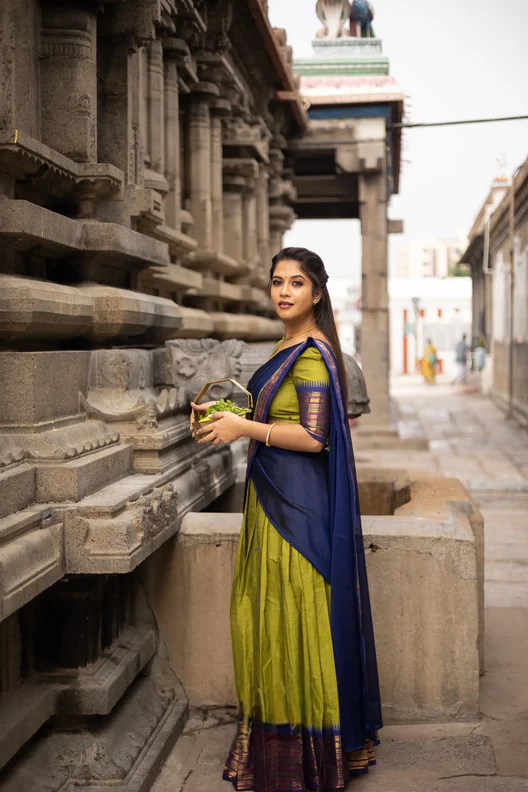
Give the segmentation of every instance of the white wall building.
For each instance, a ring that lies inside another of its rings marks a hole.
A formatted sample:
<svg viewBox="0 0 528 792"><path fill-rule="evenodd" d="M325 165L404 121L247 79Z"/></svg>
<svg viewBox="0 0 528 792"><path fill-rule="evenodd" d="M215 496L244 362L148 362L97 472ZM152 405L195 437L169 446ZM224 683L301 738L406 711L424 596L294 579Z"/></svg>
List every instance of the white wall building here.
<svg viewBox="0 0 528 792"><path fill-rule="evenodd" d="M328 280L328 288L332 302L336 324L343 352L354 355L359 352L359 336L361 321L361 288L357 280L346 276L334 276Z"/></svg>
<svg viewBox="0 0 528 792"><path fill-rule="evenodd" d="M415 360L421 359L425 345L430 337L436 347L443 371L449 373L454 369L454 350L456 342L466 333L468 342L471 343L472 299L471 277L438 278L426 277L419 278L389 278L390 343L391 369L394 374L413 373L415 370Z"/></svg>
<svg viewBox="0 0 528 792"><path fill-rule="evenodd" d="M429 277L444 278L449 276L452 268L457 265L467 245L467 239L462 236L457 240L421 239L410 239L402 242L398 250L396 262L396 278L414 278Z"/></svg>

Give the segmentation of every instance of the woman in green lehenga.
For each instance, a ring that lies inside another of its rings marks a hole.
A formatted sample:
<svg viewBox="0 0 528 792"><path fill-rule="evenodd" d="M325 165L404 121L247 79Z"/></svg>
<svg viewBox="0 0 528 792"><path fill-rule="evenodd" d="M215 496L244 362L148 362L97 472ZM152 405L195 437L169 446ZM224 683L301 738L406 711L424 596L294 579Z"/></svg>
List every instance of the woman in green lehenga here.
<svg viewBox="0 0 528 792"><path fill-rule="evenodd" d="M353 773L365 772L374 761L374 750L381 721L376 664L353 459L346 412L345 371L326 284L327 276L320 257L302 248L286 248L273 258L270 276L270 291L275 309L287 331L270 358L253 376L248 386L254 397L255 408L252 422L230 413L215 413L213 423L195 431L199 442L228 443L245 436L250 438L244 514L232 593L231 618L234 663L240 714L235 739L223 774L237 789L264 792L341 789Z"/></svg>

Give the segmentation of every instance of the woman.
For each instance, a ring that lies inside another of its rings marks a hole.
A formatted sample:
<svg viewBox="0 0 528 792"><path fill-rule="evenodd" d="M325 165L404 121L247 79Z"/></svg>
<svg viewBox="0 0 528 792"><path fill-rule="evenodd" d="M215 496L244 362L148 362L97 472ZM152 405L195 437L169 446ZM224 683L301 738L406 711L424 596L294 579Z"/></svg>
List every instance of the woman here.
<svg viewBox="0 0 528 792"><path fill-rule="evenodd" d="M199 443L229 443L241 437L250 437L243 524L238 550L232 596L231 619L235 673L240 710L237 733L223 774L237 789L265 791L341 789L352 773L365 772L373 762L378 730L382 725L374 641L364 557L355 471L346 409L345 370L326 283L328 279L321 257L303 248L285 248L273 258L270 276L270 292L275 310L284 323L285 335L268 361L252 376L248 386L254 397L254 414L252 422L230 413L216 413L213 423L195 431Z"/></svg>
<svg viewBox="0 0 528 792"><path fill-rule="evenodd" d="M422 362L422 374L427 384L435 384L436 378L437 356L437 351L431 339L428 339Z"/></svg>

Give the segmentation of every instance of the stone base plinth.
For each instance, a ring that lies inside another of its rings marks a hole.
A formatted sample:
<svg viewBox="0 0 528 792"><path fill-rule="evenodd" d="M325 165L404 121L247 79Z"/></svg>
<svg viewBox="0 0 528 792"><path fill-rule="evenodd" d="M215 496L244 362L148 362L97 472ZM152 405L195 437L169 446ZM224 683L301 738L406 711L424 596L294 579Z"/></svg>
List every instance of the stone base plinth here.
<svg viewBox="0 0 528 792"><path fill-rule="evenodd" d="M364 543L366 549L385 723L463 721L479 717L479 581L478 576L482 521L471 499L459 482L435 477L409 481L399 470L384 476L366 470L360 475L369 509L379 502L381 515L363 517ZM182 682L192 706L226 705L235 703L229 624L230 592L241 517L240 513L187 514L177 537L152 558L148 589L160 629L168 648L171 666ZM383 484L391 489L391 499L383 498Z"/></svg>

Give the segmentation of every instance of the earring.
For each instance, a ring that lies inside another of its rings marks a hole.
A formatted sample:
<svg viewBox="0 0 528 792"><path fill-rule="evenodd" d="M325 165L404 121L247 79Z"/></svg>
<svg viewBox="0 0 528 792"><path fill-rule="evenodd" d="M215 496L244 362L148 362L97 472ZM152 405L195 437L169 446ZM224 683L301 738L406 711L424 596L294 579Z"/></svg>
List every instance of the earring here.
<svg viewBox="0 0 528 792"><path fill-rule="evenodd" d="M318 300L314 300L313 303L314 307L316 304L317 306Z"/></svg>

